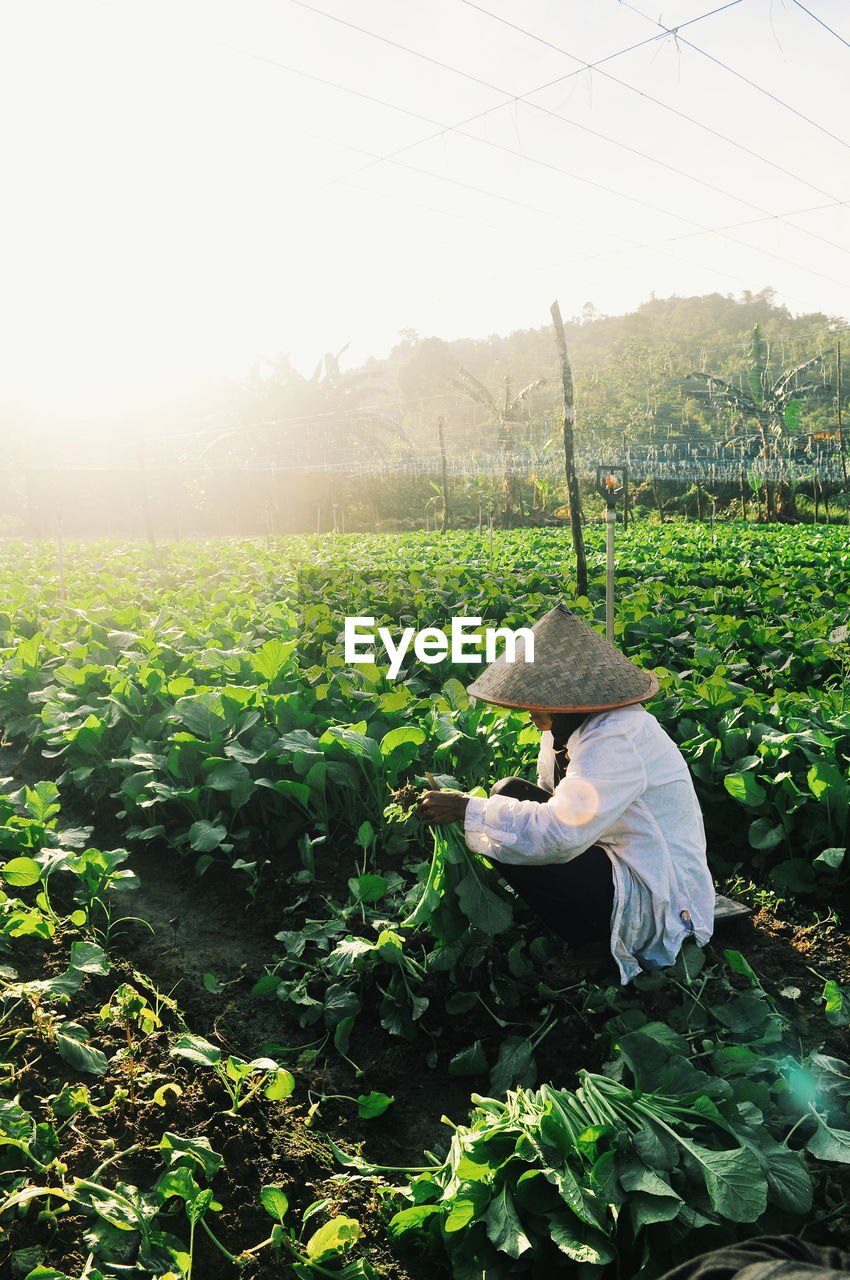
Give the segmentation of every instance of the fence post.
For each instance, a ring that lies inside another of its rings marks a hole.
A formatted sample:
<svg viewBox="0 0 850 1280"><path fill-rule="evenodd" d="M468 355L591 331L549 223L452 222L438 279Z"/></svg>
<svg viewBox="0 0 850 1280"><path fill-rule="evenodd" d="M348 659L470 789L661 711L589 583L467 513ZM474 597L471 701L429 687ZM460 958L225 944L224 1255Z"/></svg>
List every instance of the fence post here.
<svg viewBox="0 0 850 1280"><path fill-rule="evenodd" d="M147 480L147 472L145 452L145 441L143 431L138 437L138 463L144 523L148 540L152 545L156 545L156 538L151 514Z"/></svg>
<svg viewBox="0 0 850 1280"><path fill-rule="evenodd" d="M447 467L444 437L444 419L441 414L438 418L438 431L441 461L442 486L443 490L443 508L441 526L441 532L446 532L450 516L449 513Z"/></svg>

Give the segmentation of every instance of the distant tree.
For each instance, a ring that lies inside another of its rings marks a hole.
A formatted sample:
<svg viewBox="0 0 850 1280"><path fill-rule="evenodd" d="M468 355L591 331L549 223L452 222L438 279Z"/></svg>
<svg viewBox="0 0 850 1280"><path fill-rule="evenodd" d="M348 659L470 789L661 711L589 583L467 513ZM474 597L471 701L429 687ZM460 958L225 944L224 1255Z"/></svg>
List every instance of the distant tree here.
<svg viewBox="0 0 850 1280"><path fill-rule="evenodd" d="M797 519L794 491L786 468L790 447L801 421L804 401L823 395L823 382L800 382L801 376L822 362L825 352L804 361L774 377L770 370L770 349L761 332L758 324L752 331L748 368L740 384L698 370L688 374L688 394L696 398L729 406L740 425L752 425L764 460L778 462L782 470L779 482L766 479L765 486L767 519ZM703 386L694 386L692 380L697 380Z"/></svg>
<svg viewBox="0 0 850 1280"><path fill-rule="evenodd" d="M503 522L508 525L512 522L514 511L520 506L520 482L513 469L511 455L517 444L517 423L529 421L529 398L533 392L545 384L545 378L537 379L523 387L516 395L512 394L511 379L506 375L504 397L498 401L488 389L464 367L458 366L457 372L451 383L470 399L485 406L491 415L491 421L487 426L495 430L502 466Z"/></svg>

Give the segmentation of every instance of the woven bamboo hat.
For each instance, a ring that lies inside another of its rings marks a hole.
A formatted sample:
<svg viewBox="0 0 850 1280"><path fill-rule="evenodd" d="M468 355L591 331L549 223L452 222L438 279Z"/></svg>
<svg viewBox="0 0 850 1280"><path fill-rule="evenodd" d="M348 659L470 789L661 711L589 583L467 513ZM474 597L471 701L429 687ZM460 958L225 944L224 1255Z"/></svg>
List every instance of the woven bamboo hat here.
<svg viewBox="0 0 850 1280"><path fill-rule="evenodd" d="M648 700L658 692L658 681L652 673L638 667L608 641L565 606L559 604L534 624L534 660L528 664L524 659L522 637L516 644L516 661L508 662L503 655L486 668L466 690L475 698L506 707L555 712L588 712L606 710Z"/></svg>

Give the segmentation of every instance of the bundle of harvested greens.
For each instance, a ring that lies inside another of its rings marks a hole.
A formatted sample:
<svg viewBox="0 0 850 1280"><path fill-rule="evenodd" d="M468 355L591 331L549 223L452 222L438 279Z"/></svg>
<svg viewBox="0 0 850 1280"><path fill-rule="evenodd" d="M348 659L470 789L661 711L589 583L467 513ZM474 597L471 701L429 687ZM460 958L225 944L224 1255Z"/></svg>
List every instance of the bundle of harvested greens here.
<svg viewBox="0 0 850 1280"><path fill-rule="evenodd" d="M433 828L434 849L427 879L421 896L413 912L402 922L402 926L412 928L425 924L443 943L457 940L471 925L489 935L504 931L511 925L513 916L510 902L500 891L495 875L486 862L467 848L462 831L457 825Z"/></svg>

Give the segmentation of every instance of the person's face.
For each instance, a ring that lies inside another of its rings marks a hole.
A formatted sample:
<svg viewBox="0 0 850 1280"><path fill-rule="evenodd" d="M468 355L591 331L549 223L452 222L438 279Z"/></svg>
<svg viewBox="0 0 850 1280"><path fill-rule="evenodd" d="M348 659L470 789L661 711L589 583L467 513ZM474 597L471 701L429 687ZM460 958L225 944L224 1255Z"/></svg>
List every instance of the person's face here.
<svg viewBox="0 0 850 1280"><path fill-rule="evenodd" d="M551 713L543 710L530 709L528 713L531 721L538 730L543 731L551 730L552 726L552 718Z"/></svg>

